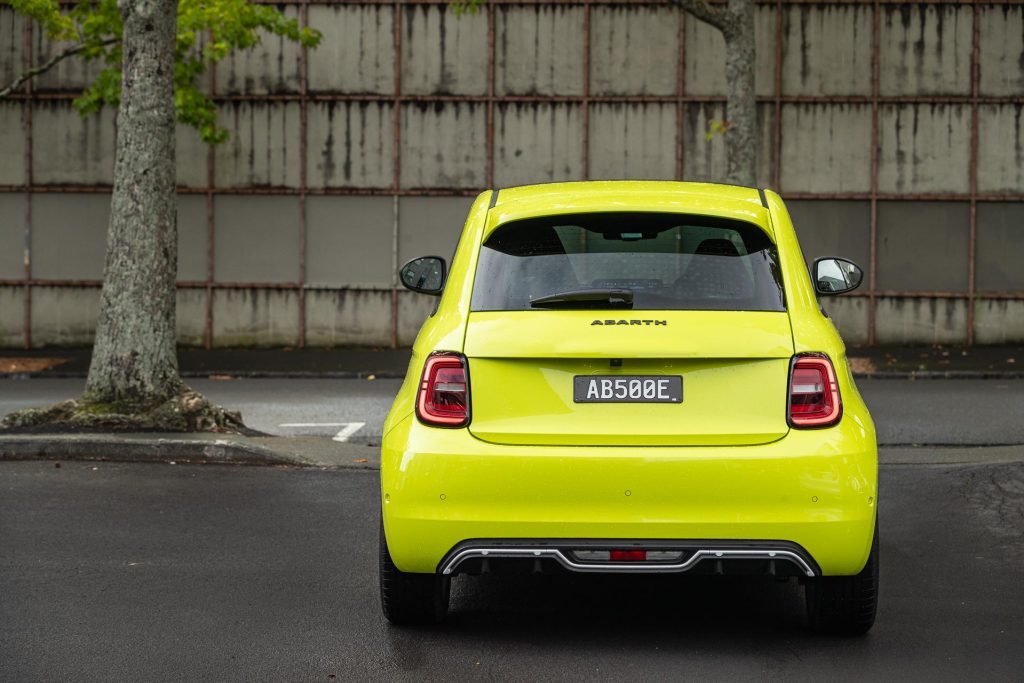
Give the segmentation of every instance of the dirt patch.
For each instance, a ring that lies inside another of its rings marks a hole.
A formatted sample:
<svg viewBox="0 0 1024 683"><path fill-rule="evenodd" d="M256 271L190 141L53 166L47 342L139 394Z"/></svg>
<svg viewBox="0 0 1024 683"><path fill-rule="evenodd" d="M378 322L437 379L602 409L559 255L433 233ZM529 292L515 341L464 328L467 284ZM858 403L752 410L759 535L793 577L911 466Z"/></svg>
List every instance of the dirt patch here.
<svg viewBox="0 0 1024 683"><path fill-rule="evenodd" d="M22 357L0 357L0 373L16 373L39 372L51 369L60 365L67 363L70 359L64 358Z"/></svg>
<svg viewBox="0 0 1024 683"><path fill-rule="evenodd" d="M864 357L849 357L848 359L852 372L856 374L871 374L875 373L877 369L875 364L872 359Z"/></svg>

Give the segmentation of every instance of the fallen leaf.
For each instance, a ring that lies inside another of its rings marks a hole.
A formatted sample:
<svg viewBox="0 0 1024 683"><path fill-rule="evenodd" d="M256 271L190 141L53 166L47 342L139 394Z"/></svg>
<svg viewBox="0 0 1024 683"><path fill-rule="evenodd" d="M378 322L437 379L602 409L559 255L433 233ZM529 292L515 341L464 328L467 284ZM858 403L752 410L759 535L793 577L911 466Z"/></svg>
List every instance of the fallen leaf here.
<svg viewBox="0 0 1024 683"><path fill-rule="evenodd" d="M234 378L233 376L224 374L220 374L216 375L209 375L208 378L209 380L220 381L224 381L233 380Z"/></svg>
<svg viewBox="0 0 1024 683"><path fill-rule="evenodd" d="M375 374L370 374L365 378L369 381L372 381L376 379L376 378Z"/></svg>
<svg viewBox="0 0 1024 683"><path fill-rule="evenodd" d="M364 463L368 462L368 459L364 458L357 458L359 459L354 459L353 462L358 463Z"/></svg>
<svg viewBox="0 0 1024 683"><path fill-rule="evenodd" d="M70 359L52 358L16 358L0 357L0 372L9 373L37 372L44 371L67 362Z"/></svg>

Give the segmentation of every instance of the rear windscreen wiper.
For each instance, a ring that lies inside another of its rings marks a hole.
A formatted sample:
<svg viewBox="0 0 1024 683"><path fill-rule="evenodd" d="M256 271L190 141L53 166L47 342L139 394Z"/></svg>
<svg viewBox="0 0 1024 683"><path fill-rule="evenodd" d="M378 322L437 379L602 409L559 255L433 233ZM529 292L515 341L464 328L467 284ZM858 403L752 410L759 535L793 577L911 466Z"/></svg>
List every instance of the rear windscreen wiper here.
<svg viewBox="0 0 1024 683"><path fill-rule="evenodd" d="M631 309L633 305L633 291L629 289L589 289L585 290L576 290L559 293L537 298L531 301L531 306L537 308L604 309L611 308L620 308Z"/></svg>

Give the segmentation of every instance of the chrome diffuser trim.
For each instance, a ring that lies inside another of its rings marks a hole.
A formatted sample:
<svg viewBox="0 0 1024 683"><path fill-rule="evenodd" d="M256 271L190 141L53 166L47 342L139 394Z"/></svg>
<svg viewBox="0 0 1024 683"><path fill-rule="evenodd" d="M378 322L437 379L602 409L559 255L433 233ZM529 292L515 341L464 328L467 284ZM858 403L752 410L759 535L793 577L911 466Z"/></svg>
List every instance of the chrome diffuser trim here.
<svg viewBox="0 0 1024 683"><path fill-rule="evenodd" d="M795 565L808 577L815 577L816 573L803 557L789 549L768 547L755 549L704 548L695 550L692 555L683 562L671 563L611 562L580 562L573 559L557 548L525 548L481 547L465 548L453 554L440 568L440 573L450 575L465 560L473 558L552 558L568 570L579 572L604 573L662 573L685 572L704 560L734 560L778 560L787 561Z"/></svg>

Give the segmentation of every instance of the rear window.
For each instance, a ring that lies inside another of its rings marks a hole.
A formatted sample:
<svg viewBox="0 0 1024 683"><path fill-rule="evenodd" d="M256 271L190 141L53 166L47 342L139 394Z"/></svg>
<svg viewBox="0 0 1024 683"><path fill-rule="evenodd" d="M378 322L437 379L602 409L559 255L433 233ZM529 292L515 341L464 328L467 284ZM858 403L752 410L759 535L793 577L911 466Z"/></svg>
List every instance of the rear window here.
<svg viewBox="0 0 1024 683"><path fill-rule="evenodd" d="M555 307L535 300L566 294L558 303L559 308L616 308L616 300L601 301L602 291L631 293L632 309L785 311L783 288L776 247L759 227L747 223L701 216L651 213L593 213L540 217L508 223L495 230L483 244L477 269L472 300L473 311L503 311Z"/></svg>

